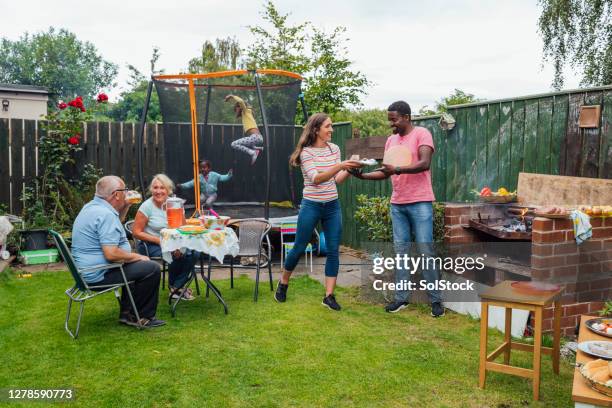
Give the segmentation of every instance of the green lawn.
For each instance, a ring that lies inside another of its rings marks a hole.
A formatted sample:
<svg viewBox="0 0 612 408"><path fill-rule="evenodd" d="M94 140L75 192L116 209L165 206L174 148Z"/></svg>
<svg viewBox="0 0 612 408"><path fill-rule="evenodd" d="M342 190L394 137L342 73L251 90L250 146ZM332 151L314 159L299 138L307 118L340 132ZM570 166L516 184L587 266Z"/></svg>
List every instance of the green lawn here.
<svg viewBox="0 0 612 408"><path fill-rule="evenodd" d="M79 340L73 341L63 329L66 301L63 291L72 284L68 272L46 272L26 278L0 274L0 388L75 388L76 401L65 406L177 407L202 406L260 406L503 407L523 407L531 404L531 383L518 377L489 373L486 390L477 388L478 370L479 322L462 315L451 313L438 320L431 319L428 308L412 306L397 314L386 314L380 306L361 303L354 291L340 290L338 299L344 310L338 314L320 306L323 287L317 282L305 277L292 281L287 304L276 304L268 290L264 290L258 304L252 301L253 282L244 277L237 280L232 291L227 280L218 283L230 306L230 314L226 316L218 302L212 298L181 304L176 318L171 318L166 303L160 302L159 317L168 321L167 326L142 332L117 323L118 308L113 295L104 295L87 303ZM560 376L553 375L550 359L544 356L541 401L532 406L553 407L571 406L572 367L563 361ZM515 352L511 363L530 367L530 353ZM490 335L491 348L500 342L501 334Z"/></svg>

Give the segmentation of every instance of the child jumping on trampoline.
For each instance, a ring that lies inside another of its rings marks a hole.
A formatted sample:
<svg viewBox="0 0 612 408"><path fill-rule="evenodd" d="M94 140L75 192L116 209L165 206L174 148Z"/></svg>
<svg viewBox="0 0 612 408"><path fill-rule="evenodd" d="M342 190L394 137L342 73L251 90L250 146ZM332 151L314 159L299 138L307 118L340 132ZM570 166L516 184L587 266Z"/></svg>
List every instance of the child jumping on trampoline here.
<svg viewBox="0 0 612 408"><path fill-rule="evenodd" d="M251 166L255 163L259 155L263 149L263 138L258 128L251 108L246 104L244 100L237 96L229 94L225 98L225 102L234 102L234 110L237 118L241 118L245 134L245 136L231 143L232 148L247 154L251 157Z"/></svg>
<svg viewBox="0 0 612 408"><path fill-rule="evenodd" d="M211 171L211 162L208 160L201 160L199 164L200 175L199 173L201 197L200 201L207 208L211 209L217 198L217 186L219 181L223 182L228 181L232 178L233 172L231 168L227 174L223 175L213 171ZM179 189L189 189L194 187L194 181L193 179L189 181L178 185Z"/></svg>

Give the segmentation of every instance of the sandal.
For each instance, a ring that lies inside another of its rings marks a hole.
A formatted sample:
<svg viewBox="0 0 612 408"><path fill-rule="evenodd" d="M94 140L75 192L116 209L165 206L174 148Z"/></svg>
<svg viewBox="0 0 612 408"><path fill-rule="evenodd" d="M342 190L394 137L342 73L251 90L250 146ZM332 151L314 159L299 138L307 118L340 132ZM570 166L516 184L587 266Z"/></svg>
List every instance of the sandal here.
<svg viewBox="0 0 612 408"><path fill-rule="evenodd" d="M184 300L189 301L195 300L195 298L192 293L191 289L187 288L186 289L180 288L176 288L178 289L172 289L170 294L170 298L171 300L175 300L181 298Z"/></svg>

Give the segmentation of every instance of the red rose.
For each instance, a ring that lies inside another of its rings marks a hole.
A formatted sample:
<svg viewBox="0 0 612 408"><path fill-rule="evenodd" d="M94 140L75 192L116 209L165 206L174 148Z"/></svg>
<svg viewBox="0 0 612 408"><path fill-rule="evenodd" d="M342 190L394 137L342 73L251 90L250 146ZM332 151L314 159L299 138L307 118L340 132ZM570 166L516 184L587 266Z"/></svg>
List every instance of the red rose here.
<svg viewBox="0 0 612 408"><path fill-rule="evenodd" d="M61 110L65 109L68 105L66 103L62 102L61 101L58 105L58 108Z"/></svg>
<svg viewBox="0 0 612 408"><path fill-rule="evenodd" d="M77 104L76 100L71 100L68 104L68 106L75 107L77 106Z"/></svg>
<svg viewBox="0 0 612 408"><path fill-rule="evenodd" d="M100 103L106 103L108 100L108 96L104 93L100 93L97 97L97 102Z"/></svg>
<svg viewBox="0 0 612 408"><path fill-rule="evenodd" d="M72 145L78 145L79 143L79 138L75 136L68 138L68 143Z"/></svg>
<svg viewBox="0 0 612 408"><path fill-rule="evenodd" d="M79 108L82 112L86 112L86 110L83 106L79 106Z"/></svg>

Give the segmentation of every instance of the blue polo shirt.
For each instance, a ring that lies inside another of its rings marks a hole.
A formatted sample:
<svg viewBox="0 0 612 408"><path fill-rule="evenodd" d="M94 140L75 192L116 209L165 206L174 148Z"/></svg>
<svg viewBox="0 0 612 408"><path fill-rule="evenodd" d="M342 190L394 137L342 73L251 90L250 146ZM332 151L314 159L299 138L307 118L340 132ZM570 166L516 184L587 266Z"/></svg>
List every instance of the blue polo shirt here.
<svg viewBox="0 0 612 408"><path fill-rule="evenodd" d="M84 206L78 215L73 225L72 236L72 246L71 251L74 259L79 269L101 265L110 264L103 255L102 246L117 246L126 251L131 253L131 248L120 220L118 212L105 200L99 197L95 198ZM84 280L89 283L102 281L107 270L101 270L82 274Z"/></svg>

